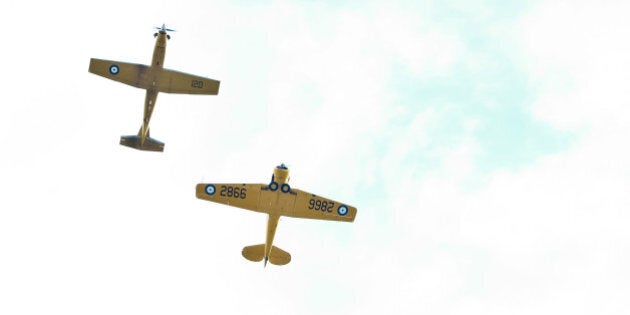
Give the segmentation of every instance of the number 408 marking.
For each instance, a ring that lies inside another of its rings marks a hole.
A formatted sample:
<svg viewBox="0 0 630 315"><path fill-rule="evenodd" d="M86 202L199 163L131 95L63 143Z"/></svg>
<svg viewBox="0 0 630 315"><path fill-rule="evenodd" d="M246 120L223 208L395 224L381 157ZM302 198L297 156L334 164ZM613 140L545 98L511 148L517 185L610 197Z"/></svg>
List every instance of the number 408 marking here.
<svg viewBox="0 0 630 315"><path fill-rule="evenodd" d="M194 88L201 88L199 89L203 88L204 82L200 80L192 80L191 85Z"/></svg>

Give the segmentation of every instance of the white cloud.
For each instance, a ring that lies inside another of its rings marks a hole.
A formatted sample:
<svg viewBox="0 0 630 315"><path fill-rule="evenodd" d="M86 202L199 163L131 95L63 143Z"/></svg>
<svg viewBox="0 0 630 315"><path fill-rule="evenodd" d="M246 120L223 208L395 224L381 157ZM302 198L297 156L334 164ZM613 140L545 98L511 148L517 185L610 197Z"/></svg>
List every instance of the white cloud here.
<svg viewBox="0 0 630 315"><path fill-rule="evenodd" d="M626 54L630 49L630 45L626 39L630 33L625 15L629 6L623 2L608 2L600 4L585 2L556 1L543 6L531 14L522 24L525 50L528 56L525 61L532 71L531 83L543 92L539 100L533 107L537 116L560 128L569 130L581 127L590 127L594 125L599 128L628 125L628 97L627 88L630 84L630 63Z"/></svg>
<svg viewBox="0 0 630 315"><path fill-rule="evenodd" d="M397 257L396 263L382 261L372 270L415 270L409 277L390 275L401 281L381 280L393 287L411 288L419 297L415 305L418 309L440 313L520 314L570 312L579 314L598 313L613 314L630 308L624 296L629 290L630 274L624 266L630 259L627 209L630 204L630 154L626 139L630 131L627 104L629 100L624 90L626 80L628 47L619 41L623 33L614 30L626 28L619 18L625 4L603 6L568 3L559 6L555 3L543 4L523 20L527 63L532 69L531 82L541 91L532 108L534 113L555 127L577 133L576 140L567 151L544 157L521 169L481 175L476 189L464 184L480 175L469 165L477 152L473 142L462 141L460 145L442 155L442 167L420 178L407 178L392 198L397 220L391 231L399 235L401 241L388 253ZM413 306L411 300L391 294L383 299ZM428 269L435 278L423 277Z"/></svg>
<svg viewBox="0 0 630 315"><path fill-rule="evenodd" d="M434 24L417 17L417 12L401 11L405 9L399 7L395 8L393 4L379 9L373 20L374 28L373 33L379 38L377 42L382 49L390 54L416 75L429 75L443 74L452 68L453 63L461 57L462 46L459 39L455 34L449 33Z"/></svg>

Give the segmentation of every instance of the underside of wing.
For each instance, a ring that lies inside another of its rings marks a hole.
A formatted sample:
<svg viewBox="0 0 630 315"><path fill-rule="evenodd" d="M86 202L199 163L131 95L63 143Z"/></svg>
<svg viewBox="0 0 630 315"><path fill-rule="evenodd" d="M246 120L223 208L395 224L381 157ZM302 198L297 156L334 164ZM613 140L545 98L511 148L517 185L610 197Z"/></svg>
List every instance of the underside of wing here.
<svg viewBox="0 0 630 315"><path fill-rule="evenodd" d="M98 59L92 58L90 61L89 72L102 76L109 79L136 87L145 89L149 88L148 81L146 78L149 67L145 65Z"/></svg>
<svg viewBox="0 0 630 315"><path fill-rule="evenodd" d="M161 72L157 81L157 90L161 92L171 93L192 94L198 94L217 95L219 90L220 81L176 71L172 70L164 69Z"/></svg>
<svg viewBox="0 0 630 315"><path fill-rule="evenodd" d="M291 193L296 193L295 205L293 211L284 215L292 217L337 221L353 222L355 218L357 211L355 207L310 193L296 189L291 189Z"/></svg>
<svg viewBox="0 0 630 315"><path fill-rule="evenodd" d="M255 211L259 211L258 207L261 189L265 185L259 184L245 184L223 183L200 183L196 185L196 194L197 198L209 201L246 209Z"/></svg>

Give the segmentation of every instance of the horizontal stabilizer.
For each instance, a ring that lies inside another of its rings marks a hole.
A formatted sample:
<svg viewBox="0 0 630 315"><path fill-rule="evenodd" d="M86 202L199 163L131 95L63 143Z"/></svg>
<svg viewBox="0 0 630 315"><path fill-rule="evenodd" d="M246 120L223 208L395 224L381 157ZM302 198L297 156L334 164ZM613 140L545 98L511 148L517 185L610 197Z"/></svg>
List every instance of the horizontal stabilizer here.
<svg viewBox="0 0 630 315"><path fill-rule="evenodd" d="M272 246L272 250L271 250L269 258L269 262L275 265L284 265L288 264L291 260L291 256L288 252L284 251L278 247Z"/></svg>
<svg viewBox="0 0 630 315"><path fill-rule="evenodd" d="M133 148L140 150L148 151L163 152L164 148L164 143L152 138L148 137L145 140L143 144L141 141L141 137L134 135L128 136L121 136L120 141L121 145Z"/></svg>
<svg viewBox="0 0 630 315"><path fill-rule="evenodd" d="M248 246L243 248L242 253L243 257L249 260L254 262L258 262L262 260L264 258L264 254L265 244L260 244L262 245L258 245Z"/></svg>
<svg viewBox="0 0 630 315"><path fill-rule="evenodd" d="M242 251L243 257L251 261L258 262L265 258L265 244L259 244L261 245L256 245L244 247ZM291 260L290 254L275 246L272 246L268 259L269 262L275 265L284 265L288 264Z"/></svg>

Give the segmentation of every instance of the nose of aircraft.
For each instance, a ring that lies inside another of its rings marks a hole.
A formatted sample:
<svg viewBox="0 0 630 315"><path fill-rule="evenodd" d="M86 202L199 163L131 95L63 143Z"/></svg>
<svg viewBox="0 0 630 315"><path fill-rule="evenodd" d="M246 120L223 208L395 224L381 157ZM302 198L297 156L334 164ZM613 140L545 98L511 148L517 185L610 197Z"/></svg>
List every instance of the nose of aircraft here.
<svg viewBox="0 0 630 315"><path fill-rule="evenodd" d="M283 164L279 166L274 170L274 180L279 184L287 183L289 179L289 171L287 167Z"/></svg>

